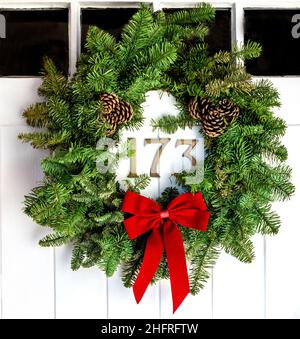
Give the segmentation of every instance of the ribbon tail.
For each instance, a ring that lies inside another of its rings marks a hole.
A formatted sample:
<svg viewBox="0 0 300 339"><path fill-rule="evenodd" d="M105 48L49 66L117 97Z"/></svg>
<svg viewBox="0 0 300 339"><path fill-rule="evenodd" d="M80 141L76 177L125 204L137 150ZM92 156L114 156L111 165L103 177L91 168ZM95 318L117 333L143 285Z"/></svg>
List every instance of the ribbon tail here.
<svg viewBox="0 0 300 339"><path fill-rule="evenodd" d="M133 286L133 290L135 298L137 303L139 303L143 296L155 273L160 263L164 250L162 237L161 232L159 227L153 230L147 241L143 261L140 269L139 274Z"/></svg>
<svg viewBox="0 0 300 339"><path fill-rule="evenodd" d="M186 263L185 252L183 244L183 240L180 231L175 223L169 220L165 222L164 231L164 243L166 252L168 267L170 275L170 279L172 295L173 305L173 314L177 310L188 294L189 294L190 290L187 267Z"/></svg>

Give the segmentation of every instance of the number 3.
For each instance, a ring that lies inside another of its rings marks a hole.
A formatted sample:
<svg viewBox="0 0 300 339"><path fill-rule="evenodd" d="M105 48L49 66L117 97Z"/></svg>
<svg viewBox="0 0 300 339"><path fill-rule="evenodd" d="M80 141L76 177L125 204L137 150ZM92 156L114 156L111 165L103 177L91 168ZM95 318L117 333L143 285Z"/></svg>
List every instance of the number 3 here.
<svg viewBox="0 0 300 339"><path fill-rule="evenodd" d="M191 162L193 167L195 167L197 163L196 159L191 154L191 153L197 144L197 140L193 139L188 140L186 139L180 139L176 141L176 143L175 147L177 147L180 145L189 145L189 146L185 152L183 153L183 157L184 157L188 158Z"/></svg>

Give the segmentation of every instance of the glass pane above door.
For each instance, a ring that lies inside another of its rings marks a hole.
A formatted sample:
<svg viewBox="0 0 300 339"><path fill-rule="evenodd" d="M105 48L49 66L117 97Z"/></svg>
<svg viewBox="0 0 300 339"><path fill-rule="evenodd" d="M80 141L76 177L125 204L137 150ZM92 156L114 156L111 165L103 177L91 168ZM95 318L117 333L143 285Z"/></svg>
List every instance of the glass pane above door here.
<svg viewBox="0 0 300 339"><path fill-rule="evenodd" d="M0 38L0 76L35 76L39 75L41 70L43 57L47 56L53 59L60 70L67 74L68 70L68 9L60 10L12 10L0 11L0 14L5 18L6 32L5 38Z"/></svg>
<svg viewBox="0 0 300 339"><path fill-rule="evenodd" d="M256 59L246 62L247 70L254 75L272 75L276 76L291 75L300 75L300 9L296 10L279 10L245 10L245 41L250 40L258 42L262 45L263 49L262 56Z"/></svg>
<svg viewBox="0 0 300 339"><path fill-rule="evenodd" d="M84 46L87 33L90 26L96 26L112 34L116 39L120 38L122 28L129 20L132 16L139 8L104 8L102 9L83 9L81 12L81 49L84 50Z"/></svg>
<svg viewBox="0 0 300 339"><path fill-rule="evenodd" d="M209 33L206 37L205 40L207 44L209 52L211 55L220 51L220 50L224 50L231 51L231 9L217 9L215 15L215 19L209 26ZM173 8L164 8L164 12L168 13L172 13L179 9ZM190 8L184 8L187 10Z"/></svg>

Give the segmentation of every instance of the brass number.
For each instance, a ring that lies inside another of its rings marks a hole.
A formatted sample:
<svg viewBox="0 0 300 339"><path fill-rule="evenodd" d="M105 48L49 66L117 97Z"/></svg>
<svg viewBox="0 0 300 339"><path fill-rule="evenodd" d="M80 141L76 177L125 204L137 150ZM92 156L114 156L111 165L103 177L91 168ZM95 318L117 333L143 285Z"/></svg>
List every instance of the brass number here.
<svg viewBox="0 0 300 339"><path fill-rule="evenodd" d="M136 142L136 138L128 138L129 148L130 146L130 151L134 153L133 154L130 158L130 171L128 177L130 178L134 178L138 177L137 172L137 166L136 149L137 151Z"/></svg>
<svg viewBox="0 0 300 339"><path fill-rule="evenodd" d="M151 144L161 144L157 150L154 156L153 161L151 165L150 172L150 177L154 177L159 178L160 176L158 172L158 167L161 155L163 151L171 139L169 138L148 138L144 140L144 146ZM188 147L182 155L184 157L190 160L193 167L197 166L197 161L193 155L191 154L194 148L196 147L197 143L197 139L178 139L176 142L175 147L182 145L188 145ZM130 146L130 150L134 153L130 158L130 171L128 177L133 178L138 177L137 170L137 157L136 152L137 148L136 143L136 138L130 138L128 139Z"/></svg>
<svg viewBox="0 0 300 339"><path fill-rule="evenodd" d="M160 176L158 172L158 166L161 155L164 149L170 141L172 139L168 138L155 138L153 139L145 139L144 142L144 146L148 145L149 144L161 144L161 145L156 152L154 157L153 160L150 171L150 177L155 177L159 178Z"/></svg>
<svg viewBox="0 0 300 339"><path fill-rule="evenodd" d="M195 139L178 139L176 142L175 148L176 147L178 147L180 145L189 145L189 146L183 154L182 156L188 158L191 162L193 167L195 167L197 163L196 159L192 155L191 153L197 144L197 140Z"/></svg>

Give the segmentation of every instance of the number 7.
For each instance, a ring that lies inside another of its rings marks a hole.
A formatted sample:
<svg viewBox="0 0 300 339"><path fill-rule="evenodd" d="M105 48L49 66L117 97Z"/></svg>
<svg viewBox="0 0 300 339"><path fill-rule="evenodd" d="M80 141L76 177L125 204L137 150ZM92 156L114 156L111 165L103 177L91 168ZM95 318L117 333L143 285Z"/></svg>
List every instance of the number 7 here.
<svg viewBox="0 0 300 339"><path fill-rule="evenodd" d="M168 138L157 138L151 139L153 138L149 139L145 139L144 142L144 146L148 145L149 144L161 144L161 145L157 150L153 159L153 160L150 171L150 177L155 177L159 178L160 176L158 172L158 166L161 155L164 149L170 141L172 139Z"/></svg>

